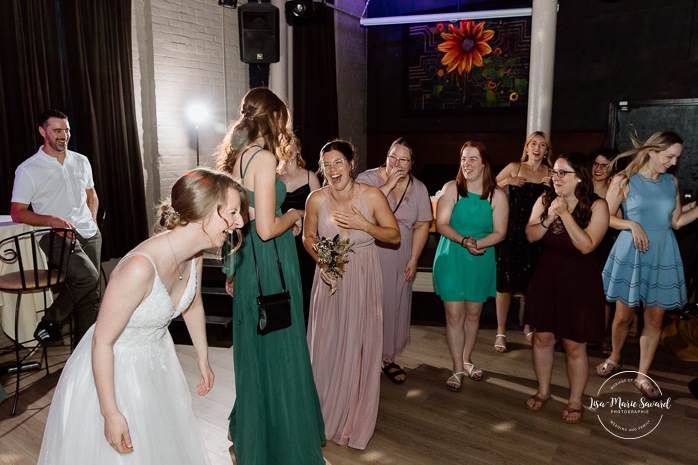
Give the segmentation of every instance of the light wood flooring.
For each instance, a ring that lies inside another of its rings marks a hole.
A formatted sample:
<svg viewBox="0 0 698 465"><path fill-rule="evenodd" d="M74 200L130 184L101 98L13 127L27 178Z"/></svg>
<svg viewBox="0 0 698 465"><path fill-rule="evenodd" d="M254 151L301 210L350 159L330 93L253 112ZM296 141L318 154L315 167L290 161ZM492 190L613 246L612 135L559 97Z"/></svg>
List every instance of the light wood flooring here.
<svg viewBox="0 0 698 465"><path fill-rule="evenodd" d="M485 381L475 382L465 379L462 392L454 393L444 388L450 365L442 327L412 326L412 343L398 361L408 372L408 381L402 385L395 385L382 376L380 409L376 433L364 452L330 443L322 451L331 465L382 464L387 465L496 464L698 464L698 402L687 390L687 382L698 374L697 364L681 361L663 347L659 348L652 374L671 401L671 406L657 429L648 436L635 440L621 440L611 435L601 426L594 413L587 410L580 425L566 425L559 420L568 394L563 352L555 352L553 398L540 412L531 413L524 406L525 399L535 392L536 384L531 362L531 349L519 332L508 332L508 353L500 354L493 351L494 330L480 330L473 360L486 371ZM49 349L50 376L41 371L23 375L18 415L10 418L11 398L0 405L0 465L36 464L52 394L68 354L67 347ZM216 386L206 397L193 396L193 406L213 465L230 464L229 443L226 439L227 417L234 398L234 374L232 368L232 349L211 348L210 358L216 374ZM177 350L190 386L196 385L197 373L192 346L178 346ZM626 368L636 368L638 353L637 340L630 340L626 348ZM591 372L585 396L595 395L603 380ZM5 376L1 381L11 396L14 390L13 377ZM590 368L603 359L598 352L590 351Z"/></svg>

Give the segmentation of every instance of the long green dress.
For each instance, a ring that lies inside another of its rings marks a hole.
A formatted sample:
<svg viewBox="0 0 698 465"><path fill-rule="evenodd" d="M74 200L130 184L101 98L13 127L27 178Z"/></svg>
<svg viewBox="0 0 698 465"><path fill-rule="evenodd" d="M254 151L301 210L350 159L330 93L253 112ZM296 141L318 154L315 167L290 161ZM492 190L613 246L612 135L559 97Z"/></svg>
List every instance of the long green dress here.
<svg viewBox="0 0 698 465"><path fill-rule="evenodd" d="M287 288L291 295L292 326L263 336L257 334L258 313L256 299L259 293L250 240L254 243L263 293L270 294L282 291L273 239L263 242L256 231L256 225L253 220L244 229L244 245L235 253L226 257L223 263L223 272L227 275L235 274L233 285L233 344L236 398L230 417L229 428L238 465L324 465L321 448L325 441L323 418L312 373L306 339L298 261L293 234L289 231L275 238ZM276 215L281 216L280 206L286 194L285 185L276 178ZM254 207L254 193L249 191L250 207Z"/></svg>

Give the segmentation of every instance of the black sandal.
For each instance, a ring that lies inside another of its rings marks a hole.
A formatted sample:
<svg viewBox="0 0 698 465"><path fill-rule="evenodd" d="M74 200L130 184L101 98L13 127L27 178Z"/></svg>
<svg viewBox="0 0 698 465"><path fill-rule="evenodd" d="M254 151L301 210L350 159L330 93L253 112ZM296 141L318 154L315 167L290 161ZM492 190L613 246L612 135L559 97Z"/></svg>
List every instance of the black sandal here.
<svg viewBox="0 0 698 465"><path fill-rule="evenodd" d="M395 363L390 363L382 368L383 373L395 384L400 384L404 383L405 379L400 380L396 379L397 376L404 375L406 378L406 373L400 366Z"/></svg>

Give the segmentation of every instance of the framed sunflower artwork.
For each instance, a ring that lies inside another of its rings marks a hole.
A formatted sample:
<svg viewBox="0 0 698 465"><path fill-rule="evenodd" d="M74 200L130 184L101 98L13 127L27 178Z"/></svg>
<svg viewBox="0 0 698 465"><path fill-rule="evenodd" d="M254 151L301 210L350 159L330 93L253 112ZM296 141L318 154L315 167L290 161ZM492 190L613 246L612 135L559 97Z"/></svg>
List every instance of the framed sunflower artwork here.
<svg viewBox="0 0 698 465"><path fill-rule="evenodd" d="M498 109L527 109L531 34L531 17L514 18L477 21L470 20L417 24L406 26L405 54L407 85L405 96L405 109L407 114L424 112L485 113Z"/></svg>

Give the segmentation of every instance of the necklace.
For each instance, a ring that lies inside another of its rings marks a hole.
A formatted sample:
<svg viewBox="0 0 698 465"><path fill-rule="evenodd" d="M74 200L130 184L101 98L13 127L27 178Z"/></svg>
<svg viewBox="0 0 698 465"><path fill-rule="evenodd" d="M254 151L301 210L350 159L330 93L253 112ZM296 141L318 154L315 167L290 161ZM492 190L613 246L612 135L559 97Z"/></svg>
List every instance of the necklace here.
<svg viewBox="0 0 698 465"><path fill-rule="evenodd" d="M166 236L167 240L175 261L175 264L177 268L178 275L180 282L183 278L183 275L181 271L180 272L180 267L175 253L170 241L169 236L169 232Z"/></svg>

